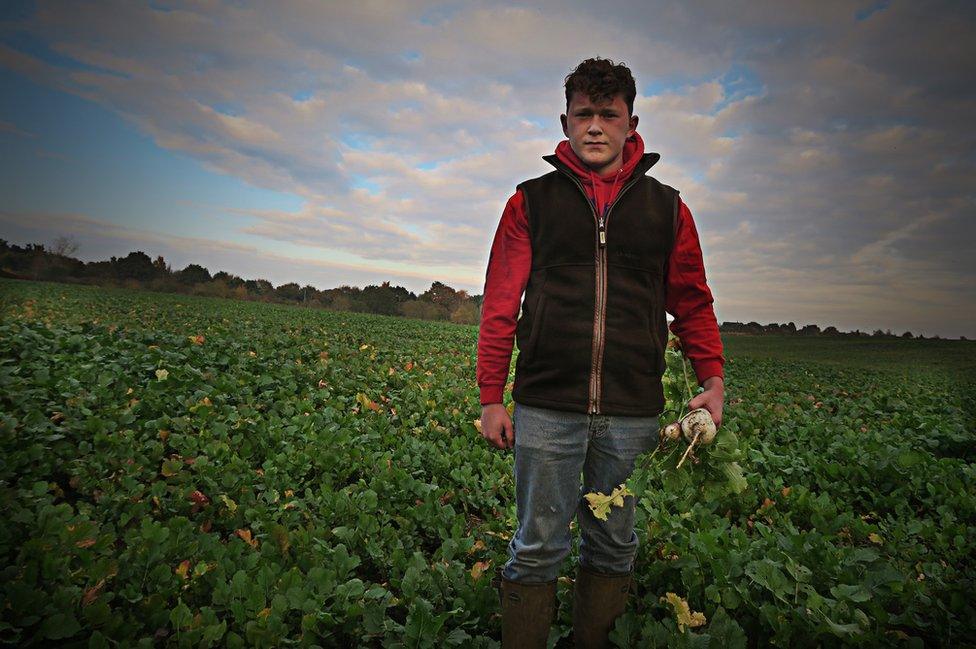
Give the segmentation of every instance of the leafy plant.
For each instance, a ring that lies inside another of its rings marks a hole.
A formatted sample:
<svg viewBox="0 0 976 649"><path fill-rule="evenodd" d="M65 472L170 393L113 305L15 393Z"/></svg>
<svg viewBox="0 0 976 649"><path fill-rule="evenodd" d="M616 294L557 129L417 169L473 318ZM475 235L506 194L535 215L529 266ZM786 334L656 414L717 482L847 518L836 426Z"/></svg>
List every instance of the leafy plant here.
<svg viewBox="0 0 976 649"><path fill-rule="evenodd" d="M515 520L511 455L491 450L474 428L480 409L474 375L477 332L472 327L245 302L0 280L0 574L0 644L15 646L498 646L497 596L490 584L490 567L504 563ZM636 495L636 528L640 544L630 609L612 632L617 646L955 646L976 635L971 594L976 580L976 504L971 402L972 346L943 347L946 341L907 341L933 358L931 365L873 365L874 349L836 351L765 335L756 347L747 336L727 337L726 414L717 438L678 470L678 453L645 456L626 486ZM668 351L668 421L678 418L689 391L679 353ZM676 594L706 621L680 628L668 592ZM568 590L553 634L570 635Z"/></svg>

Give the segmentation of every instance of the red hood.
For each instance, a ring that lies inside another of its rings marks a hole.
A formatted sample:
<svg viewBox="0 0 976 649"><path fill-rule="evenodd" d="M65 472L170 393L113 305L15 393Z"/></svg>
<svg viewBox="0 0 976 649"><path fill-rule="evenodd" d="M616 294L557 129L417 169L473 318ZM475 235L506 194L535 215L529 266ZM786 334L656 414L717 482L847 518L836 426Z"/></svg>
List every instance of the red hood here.
<svg viewBox="0 0 976 649"><path fill-rule="evenodd" d="M607 206L614 200L618 191L626 182L632 174L634 169L644 154L644 144L640 135L635 132L634 136L625 141L623 152L623 165L620 170L611 172L604 176L598 176L582 162L572 149L568 140L561 141L556 147L555 154L560 161L569 166L581 181L589 198L594 202L598 213L602 214Z"/></svg>

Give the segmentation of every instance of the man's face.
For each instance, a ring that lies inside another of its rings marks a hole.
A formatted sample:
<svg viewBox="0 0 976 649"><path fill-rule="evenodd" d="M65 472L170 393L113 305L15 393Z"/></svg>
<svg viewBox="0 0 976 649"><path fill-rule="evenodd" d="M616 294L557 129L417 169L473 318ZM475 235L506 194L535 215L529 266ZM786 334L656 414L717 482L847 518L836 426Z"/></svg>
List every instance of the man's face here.
<svg viewBox="0 0 976 649"><path fill-rule="evenodd" d="M634 134L638 120L637 116L629 116L626 102L621 94L615 95L611 101L595 104L583 93L577 91L573 95L569 105L567 114L561 116L562 127L572 149L583 162L596 173L600 175L614 171L622 165L622 153L625 140Z"/></svg>

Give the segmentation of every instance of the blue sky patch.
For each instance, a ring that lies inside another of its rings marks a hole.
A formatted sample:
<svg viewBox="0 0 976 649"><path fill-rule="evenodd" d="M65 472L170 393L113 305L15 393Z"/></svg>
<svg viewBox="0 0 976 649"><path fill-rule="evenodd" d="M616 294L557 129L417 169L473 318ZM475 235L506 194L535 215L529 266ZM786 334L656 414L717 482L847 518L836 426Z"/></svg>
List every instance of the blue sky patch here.
<svg viewBox="0 0 976 649"><path fill-rule="evenodd" d="M737 63L731 66L728 70L719 80L723 87L725 97L716 107L716 111L720 110L732 102L737 101L749 96L756 96L762 94L764 85L758 75L748 65Z"/></svg>
<svg viewBox="0 0 976 649"><path fill-rule="evenodd" d="M227 240L235 239L234 232L242 217L229 215L235 210L298 210L304 201L295 195L254 187L239 178L214 172L196 160L162 148L117 115L87 100L41 87L9 71L0 69L0 121L11 123L34 137L0 130L0 142L6 154L0 158L0 195L5 196L4 208L12 212L81 214L131 227Z"/></svg>
<svg viewBox="0 0 976 649"><path fill-rule="evenodd" d="M661 77L642 84L640 91L643 96L648 97L676 92L690 83L687 78L672 77Z"/></svg>
<svg viewBox="0 0 976 649"><path fill-rule="evenodd" d="M350 187L357 189L364 189L373 195L377 194L382 190L379 184L366 176L357 174L352 177L350 183Z"/></svg>
<svg viewBox="0 0 976 649"><path fill-rule="evenodd" d="M866 20L876 13L885 10L890 5L890 0L882 0L866 8L855 12L855 20L859 22Z"/></svg>
<svg viewBox="0 0 976 649"><path fill-rule="evenodd" d="M375 138L366 134L358 133L344 133L339 139L345 146L357 150L370 150L372 147L372 142Z"/></svg>

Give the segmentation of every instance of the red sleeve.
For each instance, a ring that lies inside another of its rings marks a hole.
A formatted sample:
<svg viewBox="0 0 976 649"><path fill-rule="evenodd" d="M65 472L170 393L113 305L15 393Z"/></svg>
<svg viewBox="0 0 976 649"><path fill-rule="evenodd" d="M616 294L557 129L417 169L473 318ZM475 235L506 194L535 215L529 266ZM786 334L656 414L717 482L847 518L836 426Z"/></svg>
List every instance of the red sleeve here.
<svg viewBox="0 0 976 649"><path fill-rule="evenodd" d="M712 305L713 297L707 285L700 243L691 212L679 198L679 209L674 247L670 257L666 280L665 291L666 310L675 317L669 328L680 340L684 354L690 360L700 384L712 376L724 377L723 369L724 363L722 343Z"/></svg>
<svg viewBox="0 0 976 649"><path fill-rule="evenodd" d="M521 298L529 277L531 265L531 246L523 195L519 190L507 202L494 237L487 268L478 340L476 376L479 387L481 404L501 403L509 371Z"/></svg>

